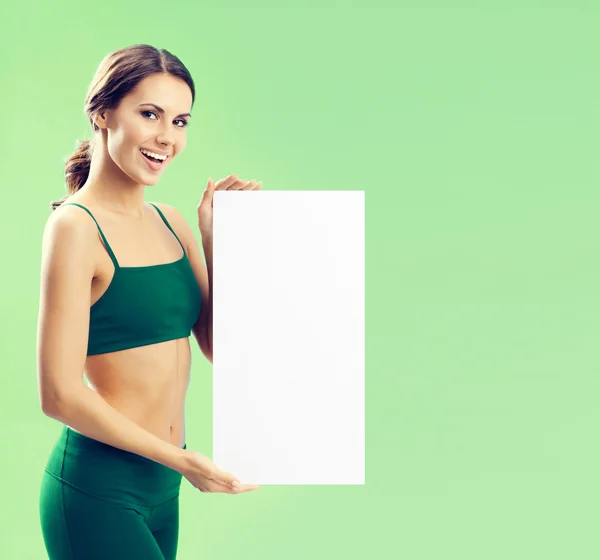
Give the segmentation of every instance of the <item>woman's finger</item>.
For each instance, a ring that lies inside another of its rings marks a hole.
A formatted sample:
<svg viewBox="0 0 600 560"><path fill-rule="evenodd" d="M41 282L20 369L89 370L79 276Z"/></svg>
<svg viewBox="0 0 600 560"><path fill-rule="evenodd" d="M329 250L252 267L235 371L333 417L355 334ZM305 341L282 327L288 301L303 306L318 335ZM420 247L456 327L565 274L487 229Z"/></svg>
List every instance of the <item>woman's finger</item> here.
<svg viewBox="0 0 600 560"><path fill-rule="evenodd" d="M238 181L238 177L237 174L233 174L219 181L216 185L216 190L226 190L232 185Z"/></svg>
<svg viewBox="0 0 600 560"><path fill-rule="evenodd" d="M238 180L233 184L229 186L227 190L242 190L245 186L247 183L247 181Z"/></svg>
<svg viewBox="0 0 600 560"><path fill-rule="evenodd" d="M255 180L247 181L240 180L227 189L230 190L251 190L251 188L256 182Z"/></svg>
<svg viewBox="0 0 600 560"><path fill-rule="evenodd" d="M260 488L260 486L256 484L239 484L239 486L233 487L227 484L223 484L223 490L216 490L221 491L228 493L236 494L251 491ZM221 480L216 482L222 482Z"/></svg>
<svg viewBox="0 0 600 560"><path fill-rule="evenodd" d="M237 488L232 487L222 481L211 479L198 488L205 493L218 493L237 494L252 491L260 488L260 485L252 484L242 484Z"/></svg>
<svg viewBox="0 0 600 560"><path fill-rule="evenodd" d="M210 480L206 485L209 492L220 493L224 493L233 494L238 493L238 490L225 483L221 481L214 480Z"/></svg>
<svg viewBox="0 0 600 560"><path fill-rule="evenodd" d="M228 472L221 471L218 475L218 480L229 486L241 486L241 481L232 474Z"/></svg>
<svg viewBox="0 0 600 560"><path fill-rule="evenodd" d="M207 186L204 191L198 206L212 198L213 191L215 190L215 186L214 181L210 177L207 183Z"/></svg>
<svg viewBox="0 0 600 560"><path fill-rule="evenodd" d="M241 487L234 493L240 493L252 491L257 489L260 488L260 485L254 484L242 484Z"/></svg>

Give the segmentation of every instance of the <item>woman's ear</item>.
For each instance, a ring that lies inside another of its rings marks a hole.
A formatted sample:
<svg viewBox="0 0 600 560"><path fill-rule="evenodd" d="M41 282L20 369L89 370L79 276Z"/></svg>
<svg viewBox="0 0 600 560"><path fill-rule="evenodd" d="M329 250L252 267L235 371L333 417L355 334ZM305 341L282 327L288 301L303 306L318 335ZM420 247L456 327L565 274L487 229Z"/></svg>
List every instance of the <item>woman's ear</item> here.
<svg viewBox="0 0 600 560"><path fill-rule="evenodd" d="M107 128L107 120L108 112L109 111L105 110L93 115L92 120L97 127L101 129L106 128Z"/></svg>

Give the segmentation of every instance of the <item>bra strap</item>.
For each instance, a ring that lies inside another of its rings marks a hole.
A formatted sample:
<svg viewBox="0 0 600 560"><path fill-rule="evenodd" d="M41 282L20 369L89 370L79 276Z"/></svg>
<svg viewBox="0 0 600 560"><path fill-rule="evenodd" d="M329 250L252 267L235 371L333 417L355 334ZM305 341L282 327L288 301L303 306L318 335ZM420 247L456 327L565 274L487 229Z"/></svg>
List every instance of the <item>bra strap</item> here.
<svg viewBox="0 0 600 560"><path fill-rule="evenodd" d="M78 206L86 211L92 218L96 224L98 230L100 234L106 249L116 268L120 268L118 262L110 246L99 225L95 218L88 208L78 203L70 202L61 203L61 207L68 204Z"/></svg>
<svg viewBox="0 0 600 560"><path fill-rule="evenodd" d="M182 248L185 257L186 253L185 248L179 239L177 235L173 229L170 225L166 218L159 208L154 204L150 202L149 204L150 204L155 207L164 222L171 231L179 243Z"/></svg>

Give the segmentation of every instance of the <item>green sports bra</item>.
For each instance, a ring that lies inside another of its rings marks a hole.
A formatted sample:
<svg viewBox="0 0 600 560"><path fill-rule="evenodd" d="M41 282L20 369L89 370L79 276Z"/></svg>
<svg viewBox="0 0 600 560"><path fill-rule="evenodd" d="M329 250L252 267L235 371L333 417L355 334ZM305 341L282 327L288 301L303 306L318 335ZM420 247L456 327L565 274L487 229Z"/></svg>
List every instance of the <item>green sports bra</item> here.
<svg viewBox="0 0 600 560"><path fill-rule="evenodd" d="M87 356L102 354L190 336L192 328L200 314L202 298L200 289L183 245L158 207L151 203L182 247L183 256L174 262L147 266L121 267L95 218L85 206L70 201L61 205L71 204L83 208L94 220L107 251L115 267L114 275L107 289L90 308L90 317Z"/></svg>

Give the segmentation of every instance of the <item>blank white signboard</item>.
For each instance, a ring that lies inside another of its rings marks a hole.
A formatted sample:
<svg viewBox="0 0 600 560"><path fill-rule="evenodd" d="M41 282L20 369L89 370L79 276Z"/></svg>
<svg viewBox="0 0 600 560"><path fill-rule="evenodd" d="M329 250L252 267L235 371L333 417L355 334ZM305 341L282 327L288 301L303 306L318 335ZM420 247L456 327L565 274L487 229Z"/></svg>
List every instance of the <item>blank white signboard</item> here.
<svg viewBox="0 0 600 560"><path fill-rule="evenodd" d="M364 191L215 191L213 213L213 460L219 468L232 473L245 484L364 484L365 470L364 358Z"/></svg>

